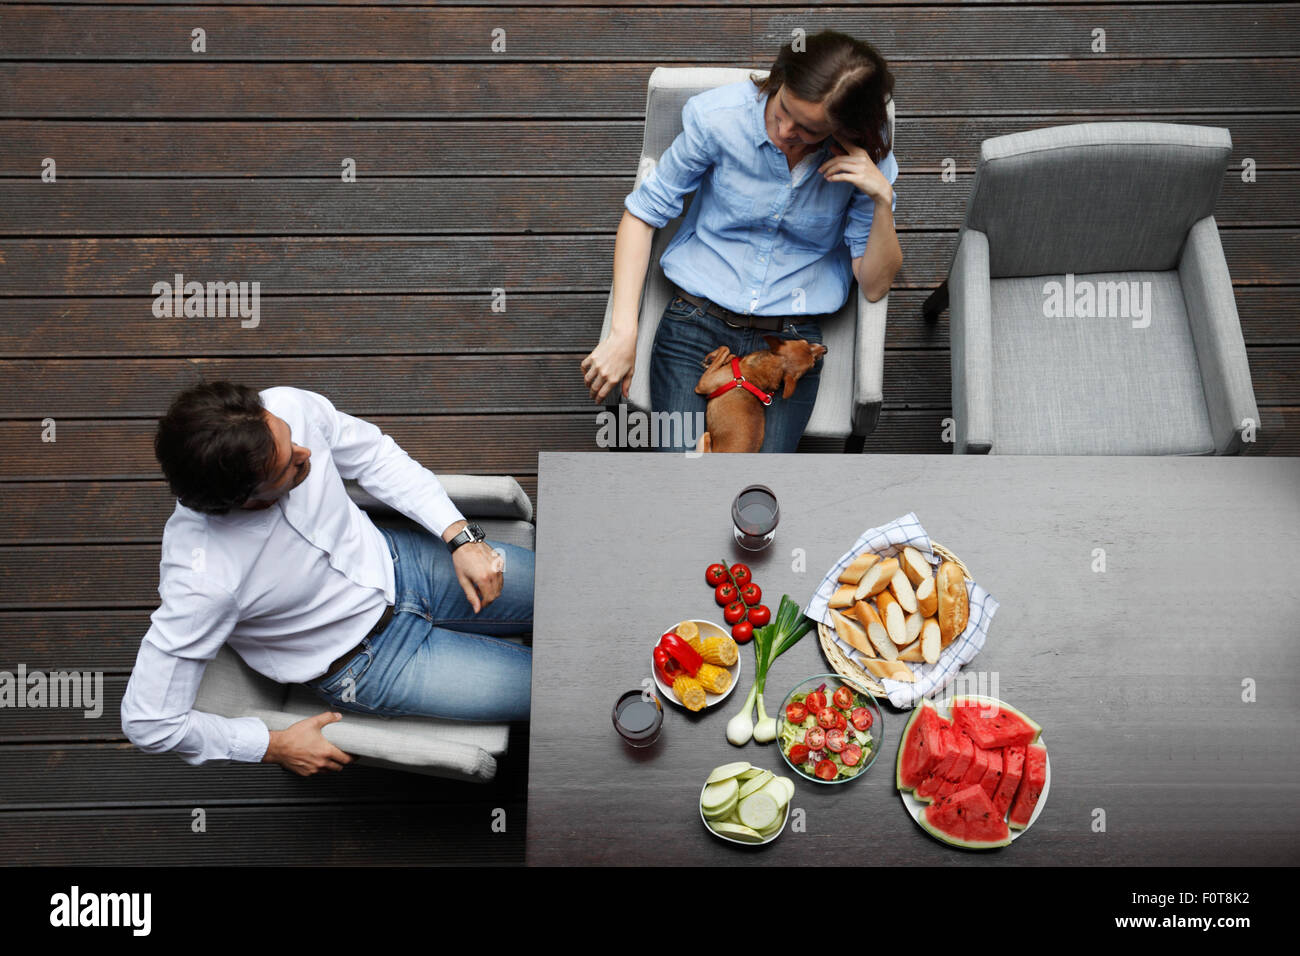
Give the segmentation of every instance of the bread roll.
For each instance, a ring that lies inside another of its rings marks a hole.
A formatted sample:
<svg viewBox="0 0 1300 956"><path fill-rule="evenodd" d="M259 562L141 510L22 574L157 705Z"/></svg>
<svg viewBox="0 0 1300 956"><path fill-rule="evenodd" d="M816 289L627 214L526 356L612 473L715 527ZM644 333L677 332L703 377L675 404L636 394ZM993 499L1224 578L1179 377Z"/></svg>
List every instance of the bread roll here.
<svg viewBox="0 0 1300 956"><path fill-rule="evenodd" d="M877 608L889 637L894 644L900 647L908 644L905 614L901 605L889 590L884 590L876 596Z"/></svg>
<svg viewBox="0 0 1300 956"><path fill-rule="evenodd" d="M873 596L888 587L893 576L899 569L897 559L891 557L880 561L872 566L861 579L857 586L855 593L855 600L861 600Z"/></svg>
<svg viewBox="0 0 1300 956"><path fill-rule="evenodd" d="M854 602L854 598L855 586L851 584L845 584L837 589L829 601L829 607L833 609L851 607Z"/></svg>
<svg viewBox="0 0 1300 956"><path fill-rule="evenodd" d="M924 617L918 612L906 615L906 632L908 637L909 643L916 641L919 637L923 628Z"/></svg>
<svg viewBox="0 0 1300 956"><path fill-rule="evenodd" d="M856 622L837 611L832 610L831 614L835 625L835 630L838 637L863 654L875 655L868 638L865 629Z"/></svg>
<svg viewBox="0 0 1300 956"><path fill-rule="evenodd" d="M935 586L938 593L938 617L942 646L946 647L965 630L969 620L969 602L964 575L959 567L953 562L945 561L940 565Z"/></svg>
<svg viewBox="0 0 1300 956"><path fill-rule="evenodd" d="M905 612L909 614L914 613L918 610L916 597L911 583L905 572L901 569L892 576L890 583L890 589Z"/></svg>
<svg viewBox="0 0 1300 956"><path fill-rule="evenodd" d="M880 555L872 553L865 553L855 558L845 569L837 579L839 583L852 585L856 586L868 569L880 560Z"/></svg>
<svg viewBox="0 0 1300 956"><path fill-rule="evenodd" d="M866 628L872 623L879 624L883 623L872 604L866 601L858 601L853 605L853 609L844 613L853 617Z"/></svg>
<svg viewBox="0 0 1300 956"><path fill-rule="evenodd" d="M919 586L921 582L933 576L933 567L915 547L908 546L903 549L900 559L901 566L913 587Z"/></svg>
<svg viewBox="0 0 1300 956"><path fill-rule="evenodd" d="M921 642L918 639L900 650L898 660L908 662L924 662L924 659L921 646Z"/></svg>
<svg viewBox="0 0 1300 956"><path fill-rule="evenodd" d="M916 588L915 592L919 612L925 617L933 617L937 613L938 599L935 583L935 579L931 577L924 580Z"/></svg>
<svg viewBox="0 0 1300 956"><path fill-rule="evenodd" d="M920 642L924 662L932 664L936 663L939 658L942 648L940 629L937 620L932 617L924 620Z"/></svg>
<svg viewBox="0 0 1300 956"><path fill-rule="evenodd" d="M869 640L879 656L887 660L895 660L897 656L897 647L890 639L883 624L879 623L871 623L866 628Z"/></svg>

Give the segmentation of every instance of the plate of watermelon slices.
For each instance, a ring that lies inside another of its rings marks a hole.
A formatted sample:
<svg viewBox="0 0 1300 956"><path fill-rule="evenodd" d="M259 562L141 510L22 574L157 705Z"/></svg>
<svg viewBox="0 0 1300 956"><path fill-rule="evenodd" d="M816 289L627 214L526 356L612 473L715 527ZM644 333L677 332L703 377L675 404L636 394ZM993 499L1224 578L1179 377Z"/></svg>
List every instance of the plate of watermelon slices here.
<svg viewBox="0 0 1300 956"><path fill-rule="evenodd" d="M905 806L919 826L938 840L966 849L989 849L1008 845L1032 826L1046 802L1050 781L1050 765L1040 725L1017 709L992 697L962 695L938 705L924 698L914 710L900 741L896 769L896 783Z"/></svg>

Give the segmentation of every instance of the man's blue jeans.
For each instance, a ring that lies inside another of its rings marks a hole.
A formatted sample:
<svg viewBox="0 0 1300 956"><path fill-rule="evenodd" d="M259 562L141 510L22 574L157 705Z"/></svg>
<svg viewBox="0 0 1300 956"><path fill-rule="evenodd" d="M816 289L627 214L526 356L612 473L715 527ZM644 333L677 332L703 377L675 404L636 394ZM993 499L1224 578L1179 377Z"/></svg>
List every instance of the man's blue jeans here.
<svg viewBox="0 0 1300 956"><path fill-rule="evenodd" d="M687 421L695 421L695 413L704 414L708 400L694 391L704 370L703 359L718 346L726 345L737 358L769 347L763 337L769 335L784 339L801 339L821 344L823 335L814 316L798 324L789 323L779 332L733 327L675 295L666 308L657 330L650 361L651 408L653 412L683 412ZM800 379L790 399L784 399L779 390L765 411L766 419L762 452L794 452L812 413L818 389L822 359ZM660 446L655 450L680 452L694 449Z"/></svg>
<svg viewBox="0 0 1300 956"><path fill-rule="evenodd" d="M335 708L392 717L412 715L480 721L526 720L529 715L532 649L490 636L529 633L533 624L534 552L512 545L488 542L505 556L502 595L475 615L459 584L446 544L422 529L381 528L393 559L396 579L396 603L392 620L382 633L364 642L362 650L339 670L309 685Z"/></svg>

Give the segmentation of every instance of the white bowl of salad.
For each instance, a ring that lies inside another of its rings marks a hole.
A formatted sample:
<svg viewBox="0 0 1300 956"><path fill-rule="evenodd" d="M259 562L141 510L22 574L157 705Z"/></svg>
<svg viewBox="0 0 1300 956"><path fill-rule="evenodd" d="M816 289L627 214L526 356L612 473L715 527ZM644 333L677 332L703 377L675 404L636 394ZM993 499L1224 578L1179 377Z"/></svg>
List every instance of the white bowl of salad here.
<svg viewBox="0 0 1300 956"><path fill-rule="evenodd" d="M878 703L870 692L837 674L823 674L805 679L786 696L778 721L778 741L782 755L791 768L803 778L826 784L841 784L861 777L877 759L883 737L883 716Z"/></svg>

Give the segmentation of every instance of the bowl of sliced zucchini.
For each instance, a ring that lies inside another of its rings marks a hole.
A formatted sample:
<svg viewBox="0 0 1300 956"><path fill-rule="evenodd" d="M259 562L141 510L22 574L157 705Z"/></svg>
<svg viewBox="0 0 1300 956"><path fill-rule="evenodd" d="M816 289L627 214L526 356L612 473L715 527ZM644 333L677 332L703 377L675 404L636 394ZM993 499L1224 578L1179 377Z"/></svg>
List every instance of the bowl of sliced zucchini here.
<svg viewBox="0 0 1300 956"><path fill-rule="evenodd" d="M705 826L718 838L737 844L760 845L772 842L781 834L788 819L790 802L795 790L794 781L741 761L719 766L711 772L702 789L700 797L700 813Z"/></svg>

